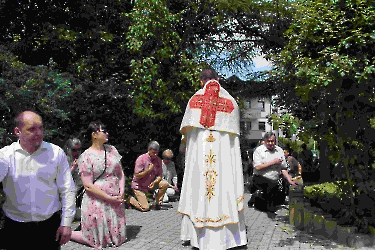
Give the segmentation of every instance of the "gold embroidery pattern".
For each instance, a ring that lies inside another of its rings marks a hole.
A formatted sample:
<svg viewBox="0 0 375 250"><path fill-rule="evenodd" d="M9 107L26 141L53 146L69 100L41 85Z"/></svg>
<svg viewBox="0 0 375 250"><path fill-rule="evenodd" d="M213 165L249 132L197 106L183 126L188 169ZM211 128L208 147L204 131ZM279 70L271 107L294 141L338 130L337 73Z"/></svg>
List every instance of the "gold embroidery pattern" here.
<svg viewBox="0 0 375 250"><path fill-rule="evenodd" d="M216 139L213 137L212 132L213 131L210 131L210 135L209 136L206 140L208 142L214 142Z"/></svg>
<svg viewBox="0 0 375 250"><path fill-rule="evenodd" d="M244 195L240 196L240 197L237 201L237 205L244 200Z"/></svg>
<svg viewBox="0 0 375 250"><path fill-rule="evenodd" d="M230 218L229 216L224 214L225 215L223 215L219 217L216 218L218 219L206 218L196 218L196 222L199 223L209 223L207 222L214 223L219 223L224 221Z"/></svg>
<svg viewBox="0 0 375 250"><path fill-rule="evenodd" d="M216 183L216 178L218 175L213 166L214 163L216 163L216 155L214 154L213 153L211 148L210 151L209 155L206 155L206 161L207 169L204 175L206 178L206 196L208 197L208 201L210 201L213 195L214 196L215 196L214 192L214 188Z"/></svg>

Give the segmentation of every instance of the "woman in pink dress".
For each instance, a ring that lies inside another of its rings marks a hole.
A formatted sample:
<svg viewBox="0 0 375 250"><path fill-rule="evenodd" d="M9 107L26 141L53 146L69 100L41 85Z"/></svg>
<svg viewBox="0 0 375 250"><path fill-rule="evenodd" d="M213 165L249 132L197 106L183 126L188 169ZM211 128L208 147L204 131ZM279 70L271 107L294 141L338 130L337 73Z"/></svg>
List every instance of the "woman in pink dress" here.
<svg viewBox="0 0 375 250"><path fill-rule="evenodd" d="M126 224L124 200L125 179L120 160L121 156L115 147L110 145L104 145L108 140L108 134L100 123L90 123L87 132L86 138L91 138L92 144L79 158L78 162L81 179L86 191L83 197L81 209L82 210L81 225L81 231L72 232L71 240L88 245L97 249L101 249L104 247L111 247L118 246L125 242L126 238Z"/></svg>

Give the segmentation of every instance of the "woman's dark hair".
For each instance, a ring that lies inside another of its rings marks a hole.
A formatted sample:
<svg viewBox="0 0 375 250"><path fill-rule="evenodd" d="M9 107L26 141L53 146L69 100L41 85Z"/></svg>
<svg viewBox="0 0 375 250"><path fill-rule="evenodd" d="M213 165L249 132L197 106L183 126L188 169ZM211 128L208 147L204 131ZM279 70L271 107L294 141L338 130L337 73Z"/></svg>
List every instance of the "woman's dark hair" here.
<svg viewBox="0 0 375 250"><path fill-rule="evenodd" d="M92 135L93 131L95 133L99 131L100 129L104 129L105 126L100 122L91 122L88 126L86 130L82 134L85 140L85 141L90 142L92 141Z"/></svg>
<svg viewBox="0 0 375 250"><path fill-rule="evenodd" d="M293 151L293 149L288 145L283 149L286 150L290 153L288 154L291 155Z"/></svg>

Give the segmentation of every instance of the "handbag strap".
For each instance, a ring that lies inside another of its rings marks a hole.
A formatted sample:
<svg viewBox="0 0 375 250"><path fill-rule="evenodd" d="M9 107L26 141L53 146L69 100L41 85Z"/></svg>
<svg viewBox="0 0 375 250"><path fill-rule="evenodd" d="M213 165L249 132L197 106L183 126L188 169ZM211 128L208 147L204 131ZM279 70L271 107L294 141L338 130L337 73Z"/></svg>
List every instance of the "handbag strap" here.
<svg viewBox="0 0 375 250"><path fill-rule="evenodd" d="M95 181L99 179L105 172L107 167L106 153L106 149L105 145L103 145L105 154L105 166L103 172L92 182L95 183Z"/></svg>

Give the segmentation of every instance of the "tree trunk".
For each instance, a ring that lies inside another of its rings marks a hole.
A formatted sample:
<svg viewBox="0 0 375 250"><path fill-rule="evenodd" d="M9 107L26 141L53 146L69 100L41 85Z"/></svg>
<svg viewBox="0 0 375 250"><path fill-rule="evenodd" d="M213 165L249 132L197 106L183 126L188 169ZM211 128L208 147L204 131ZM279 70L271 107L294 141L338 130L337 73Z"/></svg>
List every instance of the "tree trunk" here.
<svg viewBox="0 0 375 250"><path fill-rule="evenodd" d="M320 177L319 181L320 183L327 182L332 180L331 173L331 164L328 158L329 151L328 142L323 140L319 142L320 148Z"/></svg>

